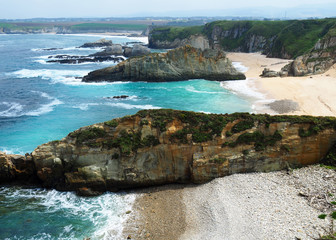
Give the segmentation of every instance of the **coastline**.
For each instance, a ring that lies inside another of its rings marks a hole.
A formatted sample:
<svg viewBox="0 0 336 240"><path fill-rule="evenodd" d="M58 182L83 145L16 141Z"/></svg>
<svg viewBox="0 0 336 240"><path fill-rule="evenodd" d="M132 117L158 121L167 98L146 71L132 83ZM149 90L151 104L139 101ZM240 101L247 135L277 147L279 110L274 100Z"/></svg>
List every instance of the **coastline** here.
<svg viewBox="0 0 336 240"><path fill-rule="evenodd" d="M255 109L256 113L261 113L278 114L280 113L269 108L266 104L281 100L287 100L292 103L293 102L297 103L299 109L295 111L284 112L281 114L294 115L330 116L336 116L336 96L335 92L336 86L336 66L334 65L330 70L323 74L299 77L285 77L263 78L259 76L264 68L269 68L272 70L279 71L283 66L287 64L290 60L279 59L275 58L266 58L266 56L259 53L228 53L228 58L234 62L239 62L248 68L247 72L245 73L248 79L247 81L251 88L254 88L265 97L263 98L255 99Z"/></svg>
<svg viewBox="0 0 336 240"><path fill-rule="evenodd" d="M285 171L266 173L256 173L238 174L216 179L206 184L186 186L185 185L156 187L139 192L132 211L123 232L124 239L168 239L180 239L184 240L195 239L315 239L323 235L331 222L320 220L317 216L323 212L323 205L316 204L312 199L335 190L336 180L336 172L316 165L291 171ZM228 53L228 57L234 62L240 63L245 67L247 79L239 83L233 81L222 87L242 95L254 102L254 109L256 113L278 114L282 110L292 103L298 103L299 110L289 109L281 114L296 115L336 116L336 104L332 105L336 95L331 91L336 88L336 70L335 66L325 74L302 77L270 78L263 78L259 76L264 68L268 68L278 71L291 60L267 58L259 53ZM270 103L276 103L275 106L269 106Z"/></svg>

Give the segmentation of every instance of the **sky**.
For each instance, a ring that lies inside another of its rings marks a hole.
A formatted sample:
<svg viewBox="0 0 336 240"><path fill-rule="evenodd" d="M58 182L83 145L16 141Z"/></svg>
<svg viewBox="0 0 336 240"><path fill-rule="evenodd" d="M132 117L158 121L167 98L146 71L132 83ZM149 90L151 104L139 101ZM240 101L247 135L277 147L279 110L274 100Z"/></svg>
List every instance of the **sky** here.
<svg viewBox="0 0 336 240"><path fill-rule="evenodd" d="M126 0L122 1L110 0L0 0L1 11L0 12L0 19L19 19L44 17L49 18L72 17L128 17L161 16L185 17L196 16L225 16L232 15L251 16L257 14L267 17L272 17L272 13L274 15L301 14L312 15L317 14L321 17L330 17L333 13L336 17L336 0L330 0L252 0L175 0Z"/></svg>

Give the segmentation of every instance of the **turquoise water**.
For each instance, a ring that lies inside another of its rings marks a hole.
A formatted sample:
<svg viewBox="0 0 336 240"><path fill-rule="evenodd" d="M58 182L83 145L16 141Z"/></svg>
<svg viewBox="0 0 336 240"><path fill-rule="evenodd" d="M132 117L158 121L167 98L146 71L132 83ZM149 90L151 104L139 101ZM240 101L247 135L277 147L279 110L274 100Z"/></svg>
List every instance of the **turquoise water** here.
<svg viewBox="0 0 336 240"><path fill-rule="evenodd" d="M91 239L119 239L122 231L122 225L126 218L126 212L131 209L131 204L135 198L135 194L117 194L107 193L95 198L87 198L79 197L70 192L65 193L61 193L54 190L28 189L12 188L0 188L0 239L18 239L22 240L33 239L83 239L87 237L91 237Z"/></svg>
<svg viewBox="0 0 336 240"><path fill-rule="evenodd" d="M81 77L93 70L111 65L112 63L70 65L52 64L45 63L49 56L58 54L85 55L98 51L98 49L81 49L75 48L86 42L95 41L102 38L98 36L72 35L0 35L0 151L5 151L9 153L21 153L32 152L37 146L49 141L63 138L70 132L83 126L135 113L142 109L172 108L176 109L218 113L247 112L251 111L250 103L222 87L220 83L201 80L165 83L151 83L139 82L87 84L81 82L75 77ZM1 188L0 193L0 239L80 239L86 236L95 237L91 239L119 239L111 237L110 230L116 227L120 230L124 211L131 206L132 198L121 194L106 194L100 197L87 199L77 197L72 193L61 193L54 191ZM124 43L135 39L110 37L114 43ZM130 99L109 99L117 95L129 95ZM54 51L46 51L42 48L64 48Z"/></svg>

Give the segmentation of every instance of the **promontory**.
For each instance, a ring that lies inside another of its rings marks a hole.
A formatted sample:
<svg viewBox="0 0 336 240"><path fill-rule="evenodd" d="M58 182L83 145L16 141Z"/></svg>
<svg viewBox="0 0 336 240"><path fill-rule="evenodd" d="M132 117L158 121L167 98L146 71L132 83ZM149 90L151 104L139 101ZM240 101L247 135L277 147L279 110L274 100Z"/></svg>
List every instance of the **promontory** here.
<svg viewBox="0 0 336 240"><path fill-rule="evenodd" d="M236 173L257 172L266 172L303 166L320 162L324 158L331 160L328 164L335 164L336 118L327 117L254 115L246 113L237 113L229 115L208 114L166 109L158 110L143 110L134 115L112 120L78 129L59 141L49 142L38 147L31 153L24 156L0 154L0 184L23 183L34 182L39 186L61 190L76 190L78 193L88 195L128 188L143 187L173 183L204 183L216 178Z"/></svg>
<svg viewBox="0 0 336 240"><path fill-rule="evenodd" d="M115 66L109 67L91 72L83 78L83 82L97 82L106 81L110 82L119 81L141 81L154 82L179 81L193 79L202 79L218 81L237 80L245 79L246 78L244 74L237 71L222 50L207 49L203 50L187 45L167 52L168 53L152 53L147 55L129 58Z"/></svg>

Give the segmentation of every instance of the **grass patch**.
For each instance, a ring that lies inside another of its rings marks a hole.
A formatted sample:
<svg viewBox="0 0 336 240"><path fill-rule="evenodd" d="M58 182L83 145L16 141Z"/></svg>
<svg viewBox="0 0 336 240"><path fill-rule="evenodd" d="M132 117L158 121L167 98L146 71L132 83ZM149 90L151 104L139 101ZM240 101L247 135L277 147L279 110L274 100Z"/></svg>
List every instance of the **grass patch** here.
<svg viewBox="0 0 336 240"><path fill-rule="evenodd" d="M199 34L203 34L203 26L192 26L188 27L166 27L156 28L151 31L151 38L156 41L173 41L176 39L184 39L188 38L193 35Z"/></svg>
<svg viewBox="0 0 336 240"><path fill-rule="evenodd" d="M87 141L99 138L102 138L106 136L106 132L103 129L95 127L91 127L84 130L73 132L68 135L71 137L76 138L76 143L83 143Z"/></svg>

